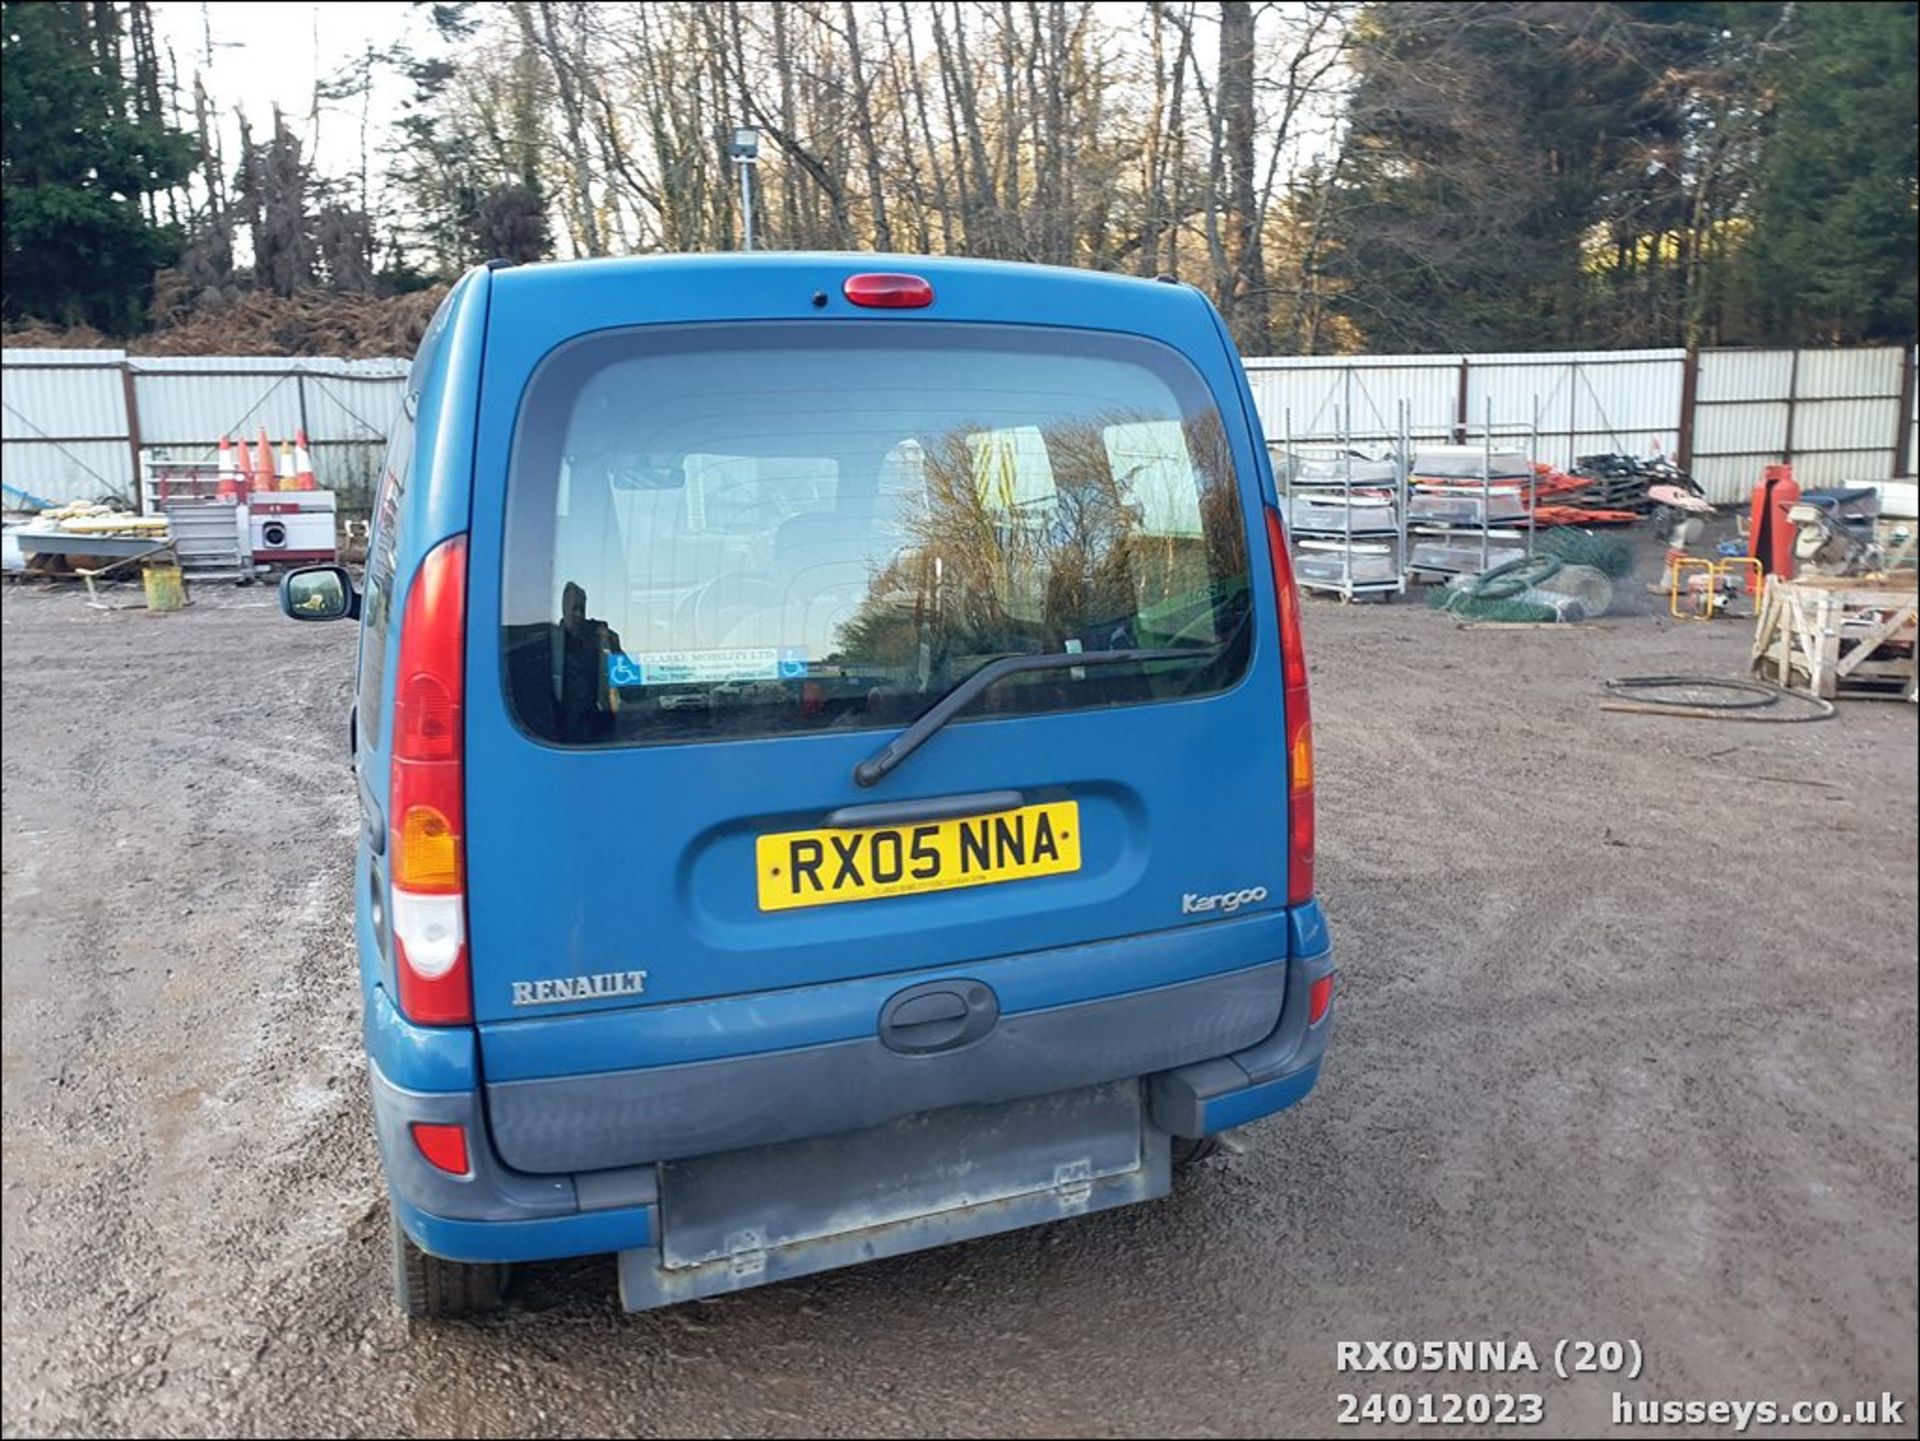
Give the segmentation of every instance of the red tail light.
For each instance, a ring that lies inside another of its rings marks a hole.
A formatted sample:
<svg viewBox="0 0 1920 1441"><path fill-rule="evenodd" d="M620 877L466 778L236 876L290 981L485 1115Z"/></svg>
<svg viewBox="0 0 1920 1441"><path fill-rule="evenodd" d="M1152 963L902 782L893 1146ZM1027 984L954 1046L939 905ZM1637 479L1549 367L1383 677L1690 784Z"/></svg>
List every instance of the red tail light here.
<svg viewBox="0 0 1920 1441"><path fill-rule="evenodd" d="M1334 975L1330 974L1315 980L1309 990L1308 1015L1308 1025L1316 1025L1322 1021L1330 1008L1335 980Z"/></svg>
<svg viewBox="0 0 1920 1441"><path fill-rule="evenodd" d="M848 277L843 286L843 295L853 304L876 308L922 308L931 304L934 298L931 284L919 276L894 273L866 273Z"/></svg>
<svg viewBox="0 0 1920 1441"><path fill-rule="evenodd" d="M1290 808L1287 902L1292 906L1311 900L1314 889L1315 821L1313 781L1313 754L1307 671L1301 632L1299 600L1284 528L1277 512L1268 507L1266 517L1279 622L1284 688L1284 716Z"/></svg>
<svg viewBox="0 0 1920 1441"><path fill-rule="evenodd" d="M411 1127L415 1145L425 1159L436 1168L457 1176L465 1176L469 1170L468 1150L464 1127L459 1124L414 1122Z"/></svg>
<svg viewBox="0 0 1920 1441"><path fill-rule="evenodd" d="M463 699L467 538L455 535L427 554L412 583L402 621L395 685L394 729L389 789L391 916L395 944L398 1006L410 1020L424 1024L463 1024L472 1022L471 986L465 931Z"/></svg>

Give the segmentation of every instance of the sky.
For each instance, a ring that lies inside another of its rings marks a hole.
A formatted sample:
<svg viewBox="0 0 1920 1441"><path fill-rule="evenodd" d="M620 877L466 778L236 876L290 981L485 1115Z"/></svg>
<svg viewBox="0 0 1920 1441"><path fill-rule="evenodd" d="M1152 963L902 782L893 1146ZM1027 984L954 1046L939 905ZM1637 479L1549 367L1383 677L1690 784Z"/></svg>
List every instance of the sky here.
<svg viewBox="0 0 1920 1441"><path fill-rule="evenodd" d="M191 129L191 76L199 70L219 111L223 150L230 169L239 154L236 106L244 109L257 139L270 130L272 107L278 103L323 175L357 173L360 123L359 101L329 102L314 117L314 83L342 71L370 45L380 50L405 37L430 49L431 24L404 0L370 3L359 0L302 3L298 0L255 0L255 4L229 1L158 0L152 8L163 69L169 47L181 80L185 124ZM411 87L389 67L376 67L369 140L377 152L386 132L383 118L395 117ZM384 169L375 155L374 174Z"/></svg>

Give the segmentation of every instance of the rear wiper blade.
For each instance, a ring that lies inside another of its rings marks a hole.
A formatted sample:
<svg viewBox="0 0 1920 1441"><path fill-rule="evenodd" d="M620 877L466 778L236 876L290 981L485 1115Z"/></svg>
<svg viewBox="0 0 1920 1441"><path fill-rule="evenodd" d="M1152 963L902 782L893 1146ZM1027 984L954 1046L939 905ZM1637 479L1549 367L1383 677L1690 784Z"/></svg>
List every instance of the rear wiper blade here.
<svg viewBox="0 0 1920 1441"><path fill-rule="evenodd" d="M1222 646L1119 649L1015 655L992 661L970 673L903 731L855 766L852 778L860 787L871 787L888 775L980 694L1008 676L1028 672L1088 666L1217 658Z"/></svg>

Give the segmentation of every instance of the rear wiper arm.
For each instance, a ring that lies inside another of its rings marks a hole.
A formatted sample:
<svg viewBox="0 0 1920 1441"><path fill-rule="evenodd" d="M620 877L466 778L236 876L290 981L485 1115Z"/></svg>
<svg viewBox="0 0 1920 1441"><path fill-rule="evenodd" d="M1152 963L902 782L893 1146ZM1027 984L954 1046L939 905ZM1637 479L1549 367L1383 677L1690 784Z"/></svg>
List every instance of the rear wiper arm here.
<svg viewBox="0 0 1920 1441"><path fill-rule="evenodd" d="M1088 666L1216 658L1220 647L1122 649L1028 654L1005 657L974 670L903 731L856 765L852 776L860 787L871 787L888 775L980 694L1008 676L1028 672Z"/></svg>

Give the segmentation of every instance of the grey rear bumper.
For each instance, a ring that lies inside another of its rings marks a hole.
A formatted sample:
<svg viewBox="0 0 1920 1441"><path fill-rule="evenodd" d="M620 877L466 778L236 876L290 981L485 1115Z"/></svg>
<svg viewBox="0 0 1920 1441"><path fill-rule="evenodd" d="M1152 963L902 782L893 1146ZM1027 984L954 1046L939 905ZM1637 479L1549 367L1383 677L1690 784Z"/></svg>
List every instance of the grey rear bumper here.
<svg viewBox="0 0 1920 1441"><path fill-rule="evenodd" d="M1285 1001L1277 1025L1250 1047L1149 1076L1150 1105L1155 1124L1177 1137L1200 1137L1241 1125L1295 1103L1313 1087L1333 1029L1333 1008L1317 1023L1309 1024L1309 994L1314 984L1336 971L1333 954L1328 948L1312 956L1297 957L1290 965L1285 984Z"/></svg>
<svg viewBox="0 0 1920 1441"><path fill-rule="evenodd" d="M902 1055L874 1037L683 1065L492 1083L484 1088L491 1135L501 1161L519 1171L550 1174L589 1171L729 1152L866 1129L918 1113L1049 1095L1158 1073L1242 1051L1273 1035L1281 1010L1290 962L1281 960L1181 983L1068 1006L1004 1015L985 1037L960 1049L929 1055Z"/></svg>
<svg viewBox="0 0 1920 1441"><path fill-rule="evenodd" d="M389 1180L410 1234L432 1253L463 1260L525 1260L615 1251L628 1306L655 1306L1145 1200L1167 1193L1169 1137L1210 1134L1290 1106L1314 1087L1333 1022L1306 1023L1308 990L1334 969L1330 950L1315 954L1116 999L1150 1001L1152 1022L1127 1007L1088 1022L1088 1005L1003 1018L1022 1046L994 1058L982 1043L942 1057L887 1055L902 1066L927 1068L918 1088L887 1079L834 1083L892 1087L886 1094L833 1097L842 1104L824 1110L805 1093L773 1091L747 1118L796 1108L809 1124L832 1124L814 1135L742 1144L708 1137L695 1155L533 1174L510 1164L476 1091L423 1092L401 1088L371 1066L374 1109ZM407 1132L417 1122L453 1123L468 1130L472 1170L452 1177L428 1166ZM968 1068L975 1094L954 1097L953 1061L980 1057L986 1064ZM1056 1082L1076 1069L1110 1072L1099 1081ZM780 1054L789 1059L842 1048L818 1047ZM1229 1038L1258 1028L1250 1044ZM878 1110L878 1121L847 1120ZM667 1069L703 1074L705 1065ZM1186 1052L1185 1063L1155 1063Z"/></svg>

